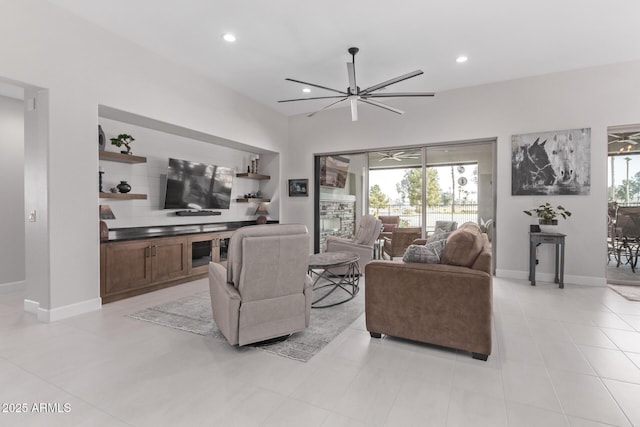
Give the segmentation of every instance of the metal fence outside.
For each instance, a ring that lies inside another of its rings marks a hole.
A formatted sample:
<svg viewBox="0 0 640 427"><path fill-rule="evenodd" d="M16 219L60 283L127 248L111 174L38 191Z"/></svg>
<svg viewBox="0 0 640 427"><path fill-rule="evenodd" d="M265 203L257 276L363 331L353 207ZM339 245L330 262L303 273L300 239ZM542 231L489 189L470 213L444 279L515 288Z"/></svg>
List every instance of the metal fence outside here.
<svg viewBox="0 0 640 427"><path fill-rule="evenodd" d="M455 203L457 204L438 205L426 206L426 230L433 230L435 226L435 221L455 221L459 224L470 221L478 223L478 203ZM391 204L384 208L370 208L369 213L374 216L385 215L395 215L400 216L401 227L422 227L422 206L412 206L408 204Z"/></svg>

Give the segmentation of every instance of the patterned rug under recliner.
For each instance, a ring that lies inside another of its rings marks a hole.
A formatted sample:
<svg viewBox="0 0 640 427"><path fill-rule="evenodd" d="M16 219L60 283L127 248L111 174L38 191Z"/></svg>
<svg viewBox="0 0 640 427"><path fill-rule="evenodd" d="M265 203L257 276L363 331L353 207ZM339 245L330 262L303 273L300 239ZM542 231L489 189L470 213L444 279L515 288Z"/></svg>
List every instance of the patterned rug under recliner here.
<svg viewBox="0 0 640 427"><path fill-rule="evenodd" d="M352 301L329 308L312 310L310 324L305 331L293 334L287 340L266 344L257 344L252 346L259 349L304 362L309 360L357 319L364 311L364 296L362 290ZM211 336L215 339L226 342L225 338L219 330L213 320L209 292L205 291L173 301L159 305L128 315L133 318L205 336Z"/></svg>

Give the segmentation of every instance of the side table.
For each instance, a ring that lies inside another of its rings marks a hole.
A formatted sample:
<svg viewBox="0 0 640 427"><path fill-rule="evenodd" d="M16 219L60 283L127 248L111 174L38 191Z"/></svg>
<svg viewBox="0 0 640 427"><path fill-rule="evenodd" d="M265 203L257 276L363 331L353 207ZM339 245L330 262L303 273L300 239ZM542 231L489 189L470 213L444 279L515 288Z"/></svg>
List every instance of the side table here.
<svg viewBox="0 0 640 427"><path fill-rule="evenodd" d="M531 286L535 286L536 252L536 248L541 244L546 243L555 244L555 277L554 282L559 284L559 288L564 288L564 262L565 234L558 233L538 232L529 232L530 240L529 276L529 281L531 282Z"/></svg>

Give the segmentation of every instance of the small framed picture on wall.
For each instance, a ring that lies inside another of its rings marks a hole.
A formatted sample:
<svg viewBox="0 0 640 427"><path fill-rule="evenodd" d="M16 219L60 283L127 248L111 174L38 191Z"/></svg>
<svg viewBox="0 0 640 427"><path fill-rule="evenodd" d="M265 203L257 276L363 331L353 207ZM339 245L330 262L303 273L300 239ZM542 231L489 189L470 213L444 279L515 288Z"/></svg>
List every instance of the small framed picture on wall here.
<svg viewBox="0 0 640 427"><path fill-rule="evenodd" d="M308 197L308 179L288 179L289 187L289 197Z"/></svg>

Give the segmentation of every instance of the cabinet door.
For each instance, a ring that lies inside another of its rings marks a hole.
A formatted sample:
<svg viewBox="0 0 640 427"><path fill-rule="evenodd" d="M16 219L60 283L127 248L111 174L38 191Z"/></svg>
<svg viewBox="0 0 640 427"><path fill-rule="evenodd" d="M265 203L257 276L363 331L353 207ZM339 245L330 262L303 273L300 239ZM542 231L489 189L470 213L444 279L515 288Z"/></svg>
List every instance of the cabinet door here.
<svg viewBox="0 0 640 427"><path fill-rule="evenodd" d="M151 251L148 241L132 241L130 242L118 242L106 244L104 258L105 267L104 282L104 291L105 295L138 288L151 283Z"/></svg>
<svg viewBox="0 0 640 427"><path fill-rule="evenodd" d="M188 272L187 253L187 237L175 237L177 238L155 239L151 242L152 276L152 281L156 282L186 276Z"/></svg>

